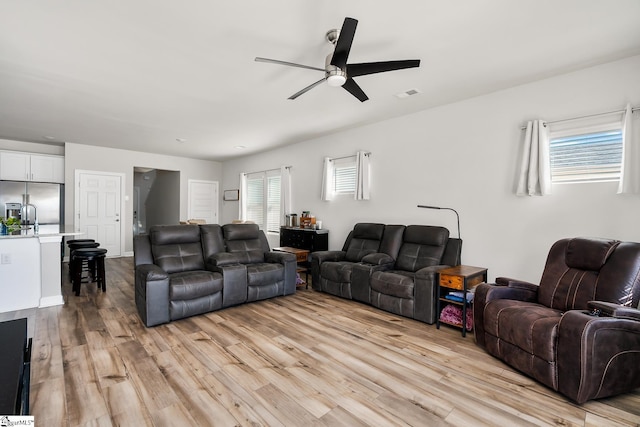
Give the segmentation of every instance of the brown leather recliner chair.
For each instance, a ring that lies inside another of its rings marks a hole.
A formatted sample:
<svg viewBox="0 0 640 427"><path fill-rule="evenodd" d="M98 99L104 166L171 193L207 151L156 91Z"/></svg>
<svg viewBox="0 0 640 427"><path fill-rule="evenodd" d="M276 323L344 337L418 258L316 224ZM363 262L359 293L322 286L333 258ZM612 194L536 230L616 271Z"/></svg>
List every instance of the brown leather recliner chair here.
<svg viewBox="0 0 640 427"><path fill-rule="evenodd" d="M614 240L576 238L559 240L550 250L539 286L531 283L505 278L497 278L495 284L481 284L476 288L474 304L474 323L476 342L492 354L522 372L580 404L592 399L597 399L630 391L640 386L640 312L637 308L640 300L640 243L622 242Z"/></svg>

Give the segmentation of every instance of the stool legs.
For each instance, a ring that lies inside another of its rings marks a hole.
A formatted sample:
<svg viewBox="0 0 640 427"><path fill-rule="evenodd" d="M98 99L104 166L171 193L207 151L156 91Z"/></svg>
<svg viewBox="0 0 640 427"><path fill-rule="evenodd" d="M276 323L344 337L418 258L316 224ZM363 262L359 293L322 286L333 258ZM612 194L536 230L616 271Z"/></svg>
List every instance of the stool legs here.
<svg viewBox="0 0 640 427"><path fill-rule="evenodd" d="M82 260L74 260L72 267L72 285L73 285L72 289L75 293L76 297L80 295L80 288L82 280L83 263Z"/></svg>
<svg viewBox="0 0 640 427"><path fill-rule="evenodd" d="M96 264L96 268L97 278L96 280L98 288L102 288L102 292L106 292L105 261L105 257L103 256L98 258L95 262Z"/></svg>
<svg viewBox="0 0 640 427"><path fill-rule="evenodd" d="M85 262L89 266L88 271L89 275L88 280L96 283L98 289L102 289L102 292L106 292L105 254L107 250L100 250L104 252L100 254L90 253L80 253L84 250L78 250L73 256L71 261L72 265L72 289L76 296L80 296L80 289L83 277L84 266ZM91 249L87 249L84 251L91 251Z"/></svg>

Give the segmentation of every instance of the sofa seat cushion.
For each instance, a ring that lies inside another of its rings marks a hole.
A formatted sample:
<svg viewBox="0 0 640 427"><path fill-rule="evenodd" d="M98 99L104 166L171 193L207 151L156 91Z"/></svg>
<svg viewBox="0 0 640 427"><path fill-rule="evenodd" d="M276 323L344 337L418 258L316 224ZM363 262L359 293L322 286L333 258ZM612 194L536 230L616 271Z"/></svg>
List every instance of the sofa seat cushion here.
<svg viewBox="0 0 640 427"><path fill-rule="evenodd" d="M549 362L555 362L555 347L557 340L558 325L562 315L561 311L553 309L534 303L503 299L499 299L489 302L485 307L484 313L485 325L485 332L499 338L499 340L521 349L524 352Z"/></svg>
<svg viewBox="0 0 640 427"><path fill-rule="evenodd" d="M371 289L382 294L407 299L412 299L414 296L414 280L415 274L411 272L398 270L398 271L391 270L393 271L377 271L372 274L370 282Z"/></svg>
<svg viewBox="0 0 640 427"><path fill-rule="evenodd" d="M278 283L284 281L284 265L277 263L258 263L254 264L246 264L247 276L247 286L258 286L273 285Z"/></svg>
<svg viewBox="0 0 640 427"><path fill-rule="evenodd" d="M221 273L200 270L194 271L175 273L170 275L169 298L172 301L187 300L194 299L214 294L221 291L223 287L223 279Z"/></svg>
<svg viewBox="0 0 640 427"><path fill-rule="evenodd" d="M350 282L351 275L354 263L347 261L339 261L337 262L326 262L321 265L321 274L322 278L327 280L331 282L339 283L343 283Z"/></svg>

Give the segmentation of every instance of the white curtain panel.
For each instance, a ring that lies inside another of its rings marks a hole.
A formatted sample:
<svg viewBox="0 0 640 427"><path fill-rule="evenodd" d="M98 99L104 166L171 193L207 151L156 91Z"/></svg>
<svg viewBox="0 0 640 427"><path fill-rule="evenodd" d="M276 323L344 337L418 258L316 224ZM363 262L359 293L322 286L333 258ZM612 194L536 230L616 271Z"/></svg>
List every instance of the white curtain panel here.
<svg viewBox="0 0 640 427"><path fill-rule="evenodd" d="M370 167L369 154L363 151L358 151L356 155L356 190L354 196L354 200L370 200Z"/></svg>
<svg viewBox="0 0 640 427"><path fill-rule="evenodd" d="M247 203L246 199L247 189L247 177L246 173L240 173L240 184L239 205L239 209L238 218L241 220L246 220L246 207Z"/></svg>
<svg viewBox="0 0 640 427"><path fill-rule="evenodd" d="M640 138L634 134L633 123L634 119L631 105L627 103L622 129L623 151L621 166L621 174L617 194L640 194Z"/></svg>
<svg viewBox="0 0 640 427"><path fill-rule="evenodd" d="M548 132L543 120L534 120L527 123L524 140L524 144L516 193L519 196L542 196L551 194L551 181L549 149Z"/></svg>
<svg viewBox="0 0 640 427"><path fill-rule="evenodd" d="M323 172L321 194L321 200L326 201L332 200L334 195L333 192L332 180L333 176L333 164L331 158L325 157L324 159Z"/></svg>
<svg viewBox="0 0 640 427"><path fill-rule="evenodd" d="M281 169L281 176L280 207L281 225L286 225L286 215L292 212L291 205L291 185L290 168L283 166Z"/></svg>

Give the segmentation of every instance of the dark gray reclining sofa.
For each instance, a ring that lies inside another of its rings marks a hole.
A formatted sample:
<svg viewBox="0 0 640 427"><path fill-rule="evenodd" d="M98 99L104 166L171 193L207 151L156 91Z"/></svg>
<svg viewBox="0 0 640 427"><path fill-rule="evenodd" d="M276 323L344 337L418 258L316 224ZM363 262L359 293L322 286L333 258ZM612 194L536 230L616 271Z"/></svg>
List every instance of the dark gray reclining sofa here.
<svg viewBox="0 0 640 427"><path fill-rule="evenodd" d="M312 285L314 289L369 304L386 311L432 324L436 319L436 291L437 271L447 267L460 264L462 240L455 238L450 238L448 228L422 225L389 225L374 223L357 223L349 234L341 251L321 251L312 253Z"/></svg>
<svg viewBox="0 0 640 427"><path fill-rule="evenodd" d="M229 224L223 225L174 225L152 226L147 234L134 237L135 299L140 317L147 327L248 302L295 293L296 261L295 255L281 252L271 252L265 234L254 224Z"/></svg>

